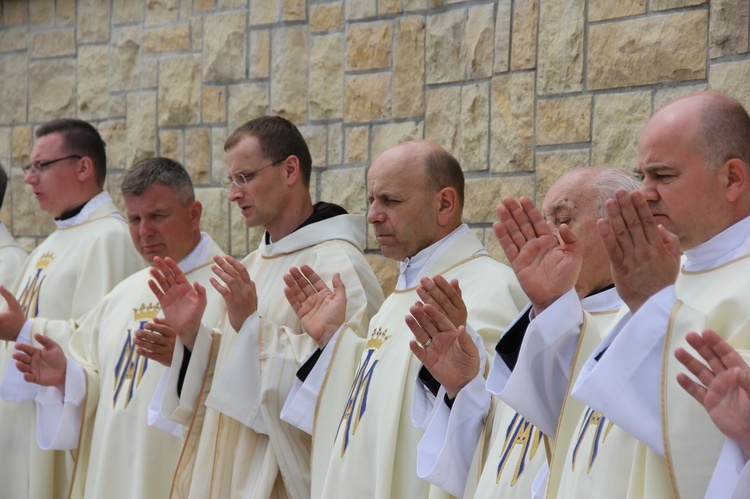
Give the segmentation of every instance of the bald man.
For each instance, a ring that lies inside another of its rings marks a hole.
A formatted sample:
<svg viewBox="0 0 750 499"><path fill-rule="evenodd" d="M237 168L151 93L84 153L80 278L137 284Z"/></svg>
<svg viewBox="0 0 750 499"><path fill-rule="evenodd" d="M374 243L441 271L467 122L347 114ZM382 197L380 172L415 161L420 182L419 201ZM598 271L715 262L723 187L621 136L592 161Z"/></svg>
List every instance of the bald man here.
<svg viewBox="0 0 750 499"><path fill-rule="evenodd" d="M333 291L323 284L311 268L293 269L287 277L287 298L300 316L305 331L314 338L323 352L298 373L298 380L282 412L282 418L313 433L313 474L312 497L436 497L448 495L416 476L416 450L421 434L411 423L411 407L420 363L408 350L412 336L405 321L415 301L437 307L455 324L478 333L487 343L493 346L527 300L510 269L487 256L485 249L462 220L464 180L459 163L441 147L429 141L406 142L384 152L372 165L368 174L369 221L385 256L401 262L397 287L370 322L367 338L361 341L341 319L347 293L338 281L333 280ZM425 340L424 347L429 348L431 340Z"/></svg>

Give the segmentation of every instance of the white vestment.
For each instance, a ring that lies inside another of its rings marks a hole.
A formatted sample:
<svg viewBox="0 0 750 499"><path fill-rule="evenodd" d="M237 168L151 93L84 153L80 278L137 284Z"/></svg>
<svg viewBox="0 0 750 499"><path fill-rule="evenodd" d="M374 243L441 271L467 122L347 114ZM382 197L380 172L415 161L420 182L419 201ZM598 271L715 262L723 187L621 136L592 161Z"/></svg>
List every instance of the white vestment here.
<svg viewBox="0 0 750 499"><path fill-rule="evenodd" d="M53 320L78 320L95 306L102 297L127 276L144 267L145 263L133 246L127 226L108 194L104 192L91 199L75 217L56 223L59 227L33 251L21 269L12 290L29 318L43 318ZM3 492L8 497L48 499L67 496L69 476L72 470L72 462L66 453L39 450L36 440L36 412L33 400L38 392L38 386L24 382L11 357L14 350L14 342L0 342L0 371L3 377L0 387L0 447L6 457L0 469L0 480ZM31 320L27 322L16 341L30 343L34 333L48 334L43 328L29 327ZM50 332L49 336L67 350L69 330L60 335Z"/></svg>
<svg viewBox="0 0 750 499"><path fill-rule="evenodd" d="M78 449L71 493L72 498L93 498L106 497L112 499L165 498L169 496L171 480L182 446L182 438L158 430L148 424L149 403L164 370L163 365L137 355L133 341L137 330L155 317L162 317L160 305L149 288L149 269L143 269L123 281L102 299L97 306L82 319L71 338L64 399L58 388L42 387L37 398L37 433L40 447L47 449ZM224 313L224 300L209 284L214 257L224 253L205 233L199 243L179 264L188 279L201 283L207 290L208 301L204 317L218 320ZM76 324L47 320L45 331L73 328Z"/></svg>
<svg viewBox="0 0 750 499"><path fill-rule="evenodd" d="M330 287L333 273L339 273L345 286L348 300L345 320L363 334L370 317L376 312L383 299L382 289L362 253L365 242L364 216L340 215L302 227L279 241L269 244L264 242L242 262L255 282L258 298L258 311L247 319L239 332L234 331L226 318L220 327L212 330L202 327L192 353L180 396L177 396L178 368L182 360L182 348L178 346L162 404L162 414L188 427L185 445L174 479L172 497L213 498L248 497L258 498L275 497L308 498L310 494L310 437L279 419L279 413L300 366L316 347L315 342L303 331L296 315L285 298L283 276L291 266L310 265ZM218 358L208 354L220 339Z"/></svg>
<svg viewBox="0 0 750 499"><path fill-rule="evenodd" d="M4 223L0 222L0 285L4 286L8 289L12 289L13 284L28 255L14 240Z"/></svg>
<svg viewBox="0 0 750 499"><path fill-rule="evenodd" d="M545 383L544 363L561 369L553 375L563 377L561 385L565 391L565 380L569 376L571 360L540 357L541 352L550 352L548 342L559 343L562 335L558 328L565 328L567 321L580 325L581 308L598 322L612 319L622 303L615 289L611 288L579 301L573 289L565 297L572 302L571 310L553 310L531 319L524 335L523 345L510 381L506 377L511 373L498 354L494 356L492 371L486 384L480 375L462 389L450 409L438 398L440 407L432 416L419 447L418 468L420 476L453 493L465 497L509 497L529 498L537 471L547 463L551 451L547 437L526 418L496 398L492 398L492 407L488 415L490 392L498 396L505 389L527 403L534 386ZM536 355L530 354L536 350L528 346L535 342L540 344Z"/></svg>
<svg viewBox="0 0 750 499"><path fill-rule="evenodd" d="M584 366L572 394L628 434L634 442L616 452L599 455L602 473L619 473L631 478L627 493L631 496L699 498L704 497L724 439L705 411L676 381L676 373L686 371L672 354L677 346L692 350L685 340L686 332L713 328L744 355L749 348L750 295L747 291L747 283L750 279L750 218L746 218L698 246L685 252L686 259L674 286L669 286L653 296L634 314L624 314Z"/></svg>
<svg viewBox="0 0 750 499"><path fill-rule="evenodd" d="M404 498L436 497L447 494L416 477L417 446L423 433L412 425L412 401L415 395L415 379L421 365L407 346L413 336L404 321L410 306L419 300L415 284L408 288L396 290L385 302L376 316L371 320L366 340L356 338L346 327L339 333L335 344L326 348L332 356L314 413L313 440L313 482L312 497L343 497ZM487 256L481 244L469 230L462 227L436 244L437 248L416 277L440 275L449 280L458 279L468 311L467 324L489 344L494 344L527 301L511 270ZM316 390L306 390L303 384L287 403L285 413L299 414L295 398L309 396ZM407 286L418 279L399 279Z"/></svg>

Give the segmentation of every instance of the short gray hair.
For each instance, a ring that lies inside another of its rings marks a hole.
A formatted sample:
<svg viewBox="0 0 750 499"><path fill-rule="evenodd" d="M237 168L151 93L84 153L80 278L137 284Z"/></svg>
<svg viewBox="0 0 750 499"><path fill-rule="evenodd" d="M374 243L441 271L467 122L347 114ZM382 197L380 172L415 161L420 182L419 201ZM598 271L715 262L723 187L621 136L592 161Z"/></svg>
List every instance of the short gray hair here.
<svg viewBox="0 0 750 499"><path fill-rule="evenodd" d="M592 187L596 190L598 207L601 216L606 218L606 213L605 204L607 200L615 198L615 192L619 189L623 189L629 192L640 189L641 184L640 180L630 173L621 169L611 167L605 169L596 177L592 183Z"/></svg>
<svg viewBox="0 0 750 499"><path fill-rule="evenodd" d="M133 164L123 177L121 192L123 197L132 196L139 196L155 184L160 183L170 188L184 207L196 200L191 179L184 167L179 162L163 157L155 157L141 160Z"/></svg>

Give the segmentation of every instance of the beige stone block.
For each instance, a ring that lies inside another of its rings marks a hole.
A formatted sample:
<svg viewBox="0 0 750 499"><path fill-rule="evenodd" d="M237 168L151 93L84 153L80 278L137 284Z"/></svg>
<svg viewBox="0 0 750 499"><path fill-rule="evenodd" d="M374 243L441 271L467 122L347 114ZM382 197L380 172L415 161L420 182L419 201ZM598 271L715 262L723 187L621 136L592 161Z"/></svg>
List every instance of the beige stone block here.
<svg viewBox="0 0 750 499"><path fill-rule="evenodd" d="M540 28L539 37L537 71L537 93L541 95L556 93L565 93L582 91L583 85L583 63L585 11L585 0L572 0L568 2L542 2L539 23ZM592 52L589 48L589 57Z"/></svg>
<svg viewBox="0 0 750 499"><path fill-rule="evenodd" d="M281 0L281 21L302 21L306 19L306 0Z"/></svg>
<svg viewBox="0 0 750 499"><path fill-rule="evenodd" d="M54 25L54 5L48 0L29 0L29 7L30 23L32 27L48 27Z"/></svg>
<svg viewBox="0 0 750 499"><path fill-rule="evenodd" d="M378 14L381 16L385 14L394 14L402 12L401 0L378 0Z"/></svg>
<svg viewBox="0 0 750 499"><path fill-rule="evenodd" d="M12 127L0 127L0 163L5 169L7 174L10 175L9 171L12 165L11 157L12 157Z"/></svg>
<svg viewBox="0 0 750 499"><path fill-rule="evenodd" d="M275 23L279 21L279 15L278 0L250 0L249 13L249 22L251 26Z"/></svg>
<svg viewBox="0 0 750 499"><path fill-rule="evenodd" d="M422 117L424 113L424 98L425 76L424 53L425 21L423 16L400 17L396 22L395 49L394 54L392 83L393 103L393 118L399 118Z"/></svg>
<svg viewBox="0 0 750 499"><path fill-rule="evenodd" d="M426 72L428 84L443 83L463 80L466 76L467 43L466 38L466 9L455 9L428 16L426 40Z"/></svg>
<svg viewBox="0 0 750 499"><path fill-rule="evenodd" d="M534 193L534 185L533 176L496 177L477 179L467 179L465 186L465 200L463 214L463 221L467 223L488 223L497 220L496 208L502 198L506 196L517 198L524 196L532 197Z"/></svg>
<svg viewBox="0 0 750 499"><path fill-rule="evenodd" d="M126 123L124 119L111 120L103 121L97 124L97 129L106 145L107 165L109 170L116 169L124 169L128 167L125 160L126 154Z"/></svg>
<svg viewBox="0 0 750 499"><path fill-rule="evenodd" d="M386 150L403 142L424 138L424 122L420 121L418 122L411 122L391 123L379 125L373 125L372 129L371 150L372 158L376 158Z"/></svg>
<svg viewBox="0 0 750 499"><path fill-rule="evenodd" d="M212 183L216 184L220 183L222 179L226 178L227 174L224 162L224 145L228 136L227 129L223 127L215 127L211 129L212 155L211 159L212 165L211 173Z"/></svg>
<svg viewBox="0 0 750 499"><path fill-rule="evenodd" d="M42 60L29 63L29 95L34 96L29 102L29 121L44 122L54 118L67 117L75 114L76 86L76 61L69 59L59 59L57 60Z"/></svg>
<svg viewBox="0 0 750 499"><path fill-rule="evenodd" d="M29 45L29 56L32 58L45 58L75 55L76 51L76 47L74 29L69 28L60 30L35 32L31 35Z"/></svg>
<svg viewBox="0 0 750 499"><path fill-rule="evenodd" d="M102 119L108 117L108 79L109 47L105 44L95 46L81 46L78 50L78 68L77 99L78 117L87 120Z"/></svg>
<svg viewBox="0 0 750 499"><path fill-rule="evenodd" d="M661 87L656 89L653 98L653 111L655 112L668 103L678 98L694 93L708 90L708 83L698 83L700 84L688 85L683 85L675 87Z"/></svg>
<svg viewBox="0 0 750 499"><path fill-rule="evenodd" d="M111 2L108 0L79 0L77 8L77 24L76 29L78 43L84 43L105 42L109 40L110 14L110 8Z"/></svg>
<svg viewBox="0 0 750 499"><path fill-rule="evenodd" d="M391 105L389 94L389 87L390 73L374 73L346 77L345 86L345 100L344 119L346 123L374 121L390 118Z"/></svg>
<svg viewBox="0 0 750 499"><path fill-rule="evenodd" d="M270 74L270 30L254 30L249 33L249 78L267 78Z"/></svg>
<svg viewBox="0 0 750 499"><path fill-rule="evenodd" d="M398 262L384 257L381 254L367 253L365 257L379 282L385 296L389 295L394 291L398 278Z"/></svg>
<svg viewBox="0 0 750 499"><path fill-rule="evenodd" d="M163 59L159 62L158 95L158 111L159 125L181 125L198 123L200 119L200 109L201 91L200 68L201 63L200 56L190 55Z"/></svg>
<svg viewBox="0 0 750 499"><path fill-rule="evenodd" d="M13 223L13 233L20 245L19 238L39 236L44 237L52 233L56 228L52 217L40 209L38 203L32 193L31 188L23 183L24 175L20 168L13 168L10 173L11 182L10 182L11 216ZM30 244L32 249L36 244ZM27 240L27 244L32 242Z"/></svg>
<svg viewBox="0 0 750 499"><path fill-rule="evenodd" d="M347 33L346 67L348 71L385 68L390 66L393 42L391 21L381 21L379 22L350 24Z"/></svg>
<svg viewBox="0 0 750 499"><path fill-rule="evenodd" d="M343 28L343 4L341 0L336 2L314 5L310 5L310 29L312 33L319 33L331 30L338 30Z"/></svg>
<svg viewBox="0 0 750 499"><path fill-rule="evenodd" d="M702 10L684 12L598 25L589 27L588 46L587 85L589 90L705 78L706 72L707 31L708 23L707 12Z"/></svg>
<svg viewBox="0 0 750 499"><path fill-rule="evenodd" d="M19 71L19 68L26 68L28 59L26 54L10 54L0 55L0 95L4 96L0 100L0 124L7 124L24 123L27 119L27 92L26 92L28 77L27 71Z"/></svg>
<svg viewBox="0 0 750 499"><path fill-rule="evenodd" d="M511 20L511 13L512 7L511 0L498 0L497 7L495 30L494 63L494 73L505 72L509 70L510 64Z"/></svg>
<svg viewBox="0 0 750 499"><path fill-rule="evenodd" d="M157 138L156 121L157 100L155 91L138 93L130 93L127 97L126 142L126 164L130 165L138 160L153 156L156 152L156 142Z"/></svg>
<svg viewBox="0 0 750 499"><path fill-rule="evenodd" d="M312 166L317 167L321 167L327 164L326 152L327 140L327 125L308 125L298 127L306 142L310 151L312 159Z"/></svg>
<svg viewBox="0 0 750 499"><path fill-rule="evenodd" d="M110 95L108 105L108 116L111 118L124 117L126 116L127 102L127 97L124 93L119 95Z"/></svg>
<svg viewBox="0 0 750 499"><path fill-rule="evenodd" d="M4 16L3 18L5 27L19 24L24 24L28 22L28 15L27 9L28 5L27 1L11 0L3 2L3 12Z"/></svg>
<svg viewBox="0 0 750 499"><path fill-rule="evenodd" d="M195 189L196 199L202 204L203 208L201 218L201 226L202 230L208 233L221 248L230 248L229 225L229 207L226 195L222 188L212 187L199 187Z"/></svg>
<svg viewBox="0 0 750 499"><path fill-rule="evenodd" d="M292 26L274 29L272 35L272 42L273 50L271 60L271 113L283 116L293 122L302 122L307 120L307 103L309 52L309 33L306 26Z"/></svg>
<svg viewBox="0 0 750 499"><path fill-rule="evenodd" d="M190 50L190 28L189 24L179 24L177 25L144 29L142 33L142 49L144 54L154 54L174 52L185 52Z"/></svg>
<svg viewBox="0 0 750 499"><path fill-rule="evenodd" d="M646 14L646 0L590 0L588 14L589 21L598 21L641 14Z"/></svg>
<svg viewBox="0 0 750 499"><path fill-rule="evenodd" d="M218 87L204 86L202 89L202 123L222 123L226 122L227 115L226 110L226 96L227 92L226 87L222 86Z"/></svg>
<svg viewBox="0 0 750 499"><path fill-rule="evenodd" d="M594 108L591 165L614 166L627 169L633 171L637 165L637 141L641 131L651 114L651 92L644 91L602 95L595 97Z"/></svg>
<svg viewBox="0 0 750 499"><path fill-rule="evenodd" d="M130 0L113 0L112 5L112 20L115 25L131 23L141 23L143 20L143 3Z"/></svg>
<svg viewBox="0 0 750 499"><path fill-rule="evenodd" d="M195 185L204 185L210 183L211 167L211 141L210 130L207 128L190 128L185 131L185 167Z"/></svg>
<svg viewBox="0 0 750 499"><path fill-rule="evenodd" d="M190 24L190 28L192 37L192 47L193 51L201 51L203 48L203 17L194 17L189 20Z"/></svg>
<svg viewBox="0 0 750 499"><path fill-rule="evenodd" d="M710 90L722 92L740 101L746 109L750 109L750 88L746 83L750 77L750 60L740 60L738 61L730 62L712 65L708 81Z"/></svg>
<svg viewBox="0 0 750 499"><path fill-rule="evenodd" d="M591 110L592 100L591 96L581 96L577 97L558 98L538 101L537 106L536 139L536 145L545 145L584 142L590 141Z"/></svg>
<svg viewBox="0 0 750 499"><path fill-rule="evenodd" d="M421 11L426 9L428 5L427 4L427 0L403 0L403 8L404 12L408 12Z"/></svg>
<svg viewBox="0 0 750 499"><path fill-rule="evenodd" d="M216 7L216 0L195 0L194 7L196 12L206 12L214 10Z"/></svg>
<svg viewBox="0 0 750 499"><path fill-rule="evenodd" d="M650 0L649 6L651 11L658 11L700 5L707 3L707 0Z"/></svg>
<svg viewBox="0 0 750 499"><path fill-rule="evenodd" d="M140 85L138 86L142 89L156 89L158 85L159 65L159 59L153 58L144 59L141 65Z"/></svg>
<svg viewBox="0 0 750 499"><path fill-rule="evenodd" d="M76 0L56 0L55 17L55 23L59 26L73 24L76 19Z"/></svg>
<svg viewBox="0 0 750 499"><path fill-rule="evenodd" d="M513 12L512 35L511 62L511 70L517 70L534 68L536 64L537 50L537 29L539 13L539 0L531 0L529 1L515 1Z"/></svg>
<svg viewBox="0 0 750 499"><path fill-rule="evenodd" d="M534 75L530 73L515 73L496 77L492 80L491 93L491 134L490 159L492 173L503 172L533 171L532 147L533 137L534 89Z"/></svg>
<svg viewBox="0 0 750 499"><path fill-rule="evenodd" d="M328 127L328 136L327 140L328 156L328 165L340 165L343 161L343 132L342 125L340 122L331 124Z"/></svg>
<svg viewBox="0 0 750 499"><path fill-rule="evenodd" d="M319 201L318 188L317 190L318 178L318 171L316 170L311 171L309 184L308 189L310 196L312 202L315 203Z"/></svg>
<svg viewBox="0 0 750 499"><path fill-rule="evenodd" d="M204 16L203 69L203 82L219 82L232 81L244 79L247 72L246 61L246 41L245 36L246 16L237 12L212 14Z"/></svg>
<svg viewBox="0 0 750 499"><path fill-rule="evenodd" d="M709 57L714 58L723 57L748 52L748 28L750 16L750 2L744 1L720 0L710 1L709 50Z"/></svg>
<svg viewBox="0 0 750 499"><path fill-rule="evenodd" d="M461 85L438 87L428 90L426 98L425 129L425 138L433 141L440 145L457 158L460 156L459 142L460 138L460 120L455 118L461 116Z"/></svg>
<svg viewBox="0 0 750 499"><path fill-rule="evenodd" d="M346 128L345 135L346 144L345 151L345 163L351 164L354 163L367 162L369 158L368 154L369 146L369 126L358 126Z"/></svg>
<svg viewBox="0 0 750 499"><path fill-rule="evenodd" d="M536 152L536 204L541 209L545 197L550 187L564 174L576 168L589 166L591 151L587 148L585 149L567 150Z"/></svg>
<svg viewBox="0 0 750 499"><path fill-rule="evenodd" d="M343 58L344 48L343 35L339 33L313 37L310 61L310 92L309 103L311 119L337 119L343 117L343 97L344 81Z"/></svg>
<svg viewBox="0 0 750 499"><path fill-rule="evenodd" d="M30 161L30 153L32 149L32 128L29 126L19 126L13 128L11 134L12 147L11 152L11 158L12 164L22 166L28 164Z"/></svg>
<svg viewBox="0 0 750 499"><path fill-rule="evenodd" d="M129 27L117 28L113 30L113 39L110 56L109 89L114 92L138 88L139 82L139 68L141 49L141 27Z"/></svg>
<svg viewBox="0 0 750 499"><path fill-rule="evenodd" d="M20 27L4 28L0 29L0 53L7 52L13 52L26 50L29 44L28 38L28 29L25 25Z"/></svg>
<svg viewBox="0 0 750 499"><path fill-rule="evenodd" d="M347 21L356 20L370 17L374 17L377 13L377 0L345 0L345 5L344 9L346 18Z"/></svg>
<svg viewBox="0 0 750 499"><path fill-rule="evenodd" d="M124 173L120 172L108 172L105 184L105 188L110 194L115 204L122 215L127 217L127 211L124 205L121 189Z"/></svg>
<svg viewBox="0 0 750 499"><path fill-rule="evenodd" d="M488 165L489 117L489 83L480 83L463 86L461 92L461 104L459 149L460 153L457 157L464 171L472 171L487 170Z"/></svg>
<svg viewBox="0 0 750 499"><path fill-rule="evenodd" d="M228 115L228 129L230 133L244 123L252 119L266 115L269 111L269 91L267 83L251 83L247 84L235 85L229 87Z"/></svg>
<svg viewBox="0 0 750 499"><path fill-rule="evenodd" d="M184 151L184 135L183 130L177 129L163 129L158 131L159 147L159 155L163 157L170 158L183 164L185 160Z"/></svg>
<svg viewBox="0 0 750 499"><path fill-rule="evenodd" d="M345 208L349 213L356 214L363 214L366 210L366 194L365 167L350 168L327 170L320 172L321 199L337 204Z"/></svg>
<svg viewBox="0 0 750 499"><path fill-rule="evenodd" d="M248 6L248 0L219 0L219 8L224 9L233 9L242 8L247 10Z"/></svg>
<svg viewBox="0 0 750 499"><path fill-rule="evenodd" d="M250 253L251 249L248 244L248 230L245 224L245 220L240 211L235 204L229 202L230 234L230 246L229 251L233 256L241 258Z"/></svg>
<svg viewBox="0 0 750 499"><path fill-rule="evenodd" d="M146 4L145 25L159 25L172 23L177 21L179 12L179 0L149 0Z"/></svg>

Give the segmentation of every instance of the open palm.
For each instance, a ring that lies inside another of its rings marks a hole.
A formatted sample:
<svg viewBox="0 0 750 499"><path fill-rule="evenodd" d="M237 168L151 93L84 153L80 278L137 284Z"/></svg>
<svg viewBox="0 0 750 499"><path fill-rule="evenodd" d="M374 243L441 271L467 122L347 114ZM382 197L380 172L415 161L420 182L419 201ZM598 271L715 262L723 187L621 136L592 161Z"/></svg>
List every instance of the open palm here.
<svg viewBox="0 0 750 499"><path fill-rule="evenodd" d="M42 345L41 349L28 344L19 343L15 345L16 352L13 353L13 358L16 362L16 367L23 375L24 381L44 386L52 386L64 389L67 360L63 351L59 344L44 336L37 334L34 338Z"/></svg>

